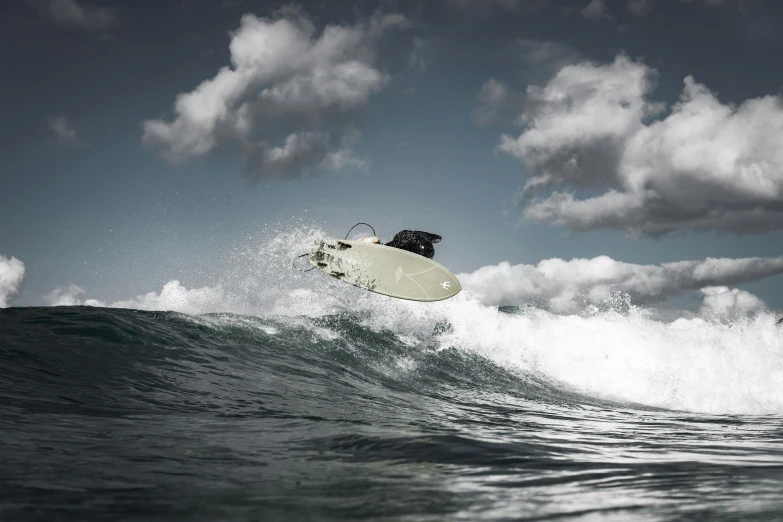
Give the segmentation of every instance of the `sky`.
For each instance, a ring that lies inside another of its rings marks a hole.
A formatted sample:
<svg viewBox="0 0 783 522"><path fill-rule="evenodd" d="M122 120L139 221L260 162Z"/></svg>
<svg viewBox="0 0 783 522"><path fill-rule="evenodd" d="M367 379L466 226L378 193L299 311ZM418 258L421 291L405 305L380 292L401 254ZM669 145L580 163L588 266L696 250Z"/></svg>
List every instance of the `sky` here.
<svg viewBox="0 0 783 522"><path fill-rule="evenodd" d="M164 292L212 291L239 260L236 253L302 226L340 237L356 222L370 222L384 242L400 229L426 230L443 236L435 257L491 305L532 303L564 314L605 300L618 290L639 303L734 315L783 307L783 113L781 67L783 4L773 0L578 0L472 0L309 2L292 3L245 0L152 2L59 0L16 0L0 4L0 115L0 306L139 303L148 295L159 305Z"/></svg>

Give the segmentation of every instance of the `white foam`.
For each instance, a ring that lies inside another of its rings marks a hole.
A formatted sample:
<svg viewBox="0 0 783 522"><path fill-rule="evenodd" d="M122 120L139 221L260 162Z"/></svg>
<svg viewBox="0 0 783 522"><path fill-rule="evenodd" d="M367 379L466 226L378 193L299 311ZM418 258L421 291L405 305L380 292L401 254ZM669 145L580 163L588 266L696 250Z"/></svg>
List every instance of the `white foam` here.
<svg viewBox="0 0 783 522"><path fill-rule="evenodd" d="M25 276L25 266L23 262L14 257L7 258L7 257L0 255L0 309L9 306L10 300L19 293L21 285Z"/></svg>
<svg viewBox="0 0 783 522"><path fill-rule="evenodd" d="M451 300L435 303L418 303L392 299L360 290L315 272L303 273L290 269L291 258L307 250L314 239L326 235L322 230L304 227L287 233L271 232L266 240L237 249L224 264L232 267L216 286L191 289L170 282L162 291L145 294L122 304L151 309L173 309L193 314L216 311L258 316L247 327L277 333L263 318L311 330L315 339L336 340L341 334L303 319L348 312L368 328L392 333L407 347L423 345L455 348L477 354L511 371L533 373L588 395L665 408L714 413L783 414L783 327L775 325L774 315L754 308L756 315L750 318L737 315L716 319L700 318L691 313L670 323L654 320L655 315L621 302L610 302L608 306L587 308L574 315L559 315L532 308L516 316L482 304L479 296L467 289ZM450 327L433 336L437 326L449 323ZM397 370L410 369L412 362L405 360Z"/></svg>
<svg viewBox="0 0 783 522"><path fill-rule="evenodd" d="M541 310L532 310L523 315L510 315L482 305L469 296L426 309L421 305L386 306L366 322L373 328L387 327L399 335L430 334L436 321L445 320L452 325L451 331L439 336L439 344L477 353L508 369L539 374L553 381L564 383L589 395L672 409L714 413L783 414L783 328L776 326L773 315L766 313L729 322L696 318L682 318L668 324L651 319L644 311L631 307L630 312L621 314L611 310L589 316L552 314Z"/></svg>

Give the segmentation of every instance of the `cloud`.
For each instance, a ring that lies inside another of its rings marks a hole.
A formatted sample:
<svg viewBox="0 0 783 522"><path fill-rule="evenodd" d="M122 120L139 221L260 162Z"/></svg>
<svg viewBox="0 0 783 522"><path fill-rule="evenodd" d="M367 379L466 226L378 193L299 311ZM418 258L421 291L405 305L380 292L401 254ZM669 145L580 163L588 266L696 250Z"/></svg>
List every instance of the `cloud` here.
<svg viewBox="0 0 783 522"><path fill-rule="evenodd" d="M660 236L677 230L714 230L737 233L759 233L783 227L783 149L778 146L783 140L783 104L777 95L750 99L737 106L724 104L705 86L686 76L680 100L661 118L666 106L648 99L657 72L620 54L613 63L602 65L585 62L564 67L543 87L529 86L527 104L519 119L527 128L516 138L503 134L498 149L522 160L530 174L518 198L525 218L540 222L564 225L574 230L621 229L637 235ZM559 185L572 189L552 192L547 198L532 197L543 188ZM579 198L574 190L604 191L601 195Z"/></svg>
<svg viewBox="0 0 783 522"><path fill-rule="evenodd" d="M514 101L516 98L513 93L505 83L493 78L483 84L477 98L477 107L473 114L474 125L481 126L507 122L513 114L513 111L517 106Z"/></svg>
<svg viewBox="0 0 783 522"><path fill-rule="evenodd" d="M576 50L561 42L532 39L516 39L507 50L515 65L515 72L520 82L528 84L538 81L547 81L559 70L563 67L581 60L581 54ZM506 82L493 78L484 83L476 98L477 106L473 114L473 123L478 126L516 122L520 112L525 108L526 94L510 87Z"/></svg>
<svg viewBox="0 0 783 522"><path fill-rule="evenodd" d="M611 18L608 13L608 10L604 0L591 0L589 4L580 11L581 16L586 19L596 22L600 22L602 20Z"/></svg>
<svg viewBox="0 0 783 522"><path fill-rule="evenodd" d="M187 289L176 280L166 283L160 293L152 292L138 296L134 299L114 302L108 306L115 308L128 308L144 310L163 310L194 314L225 311L226 303L231 301L220 284L214 287L205 286L200 288Z"/></svg>
<svg viewBox="0 0 783 522"><path fill-rule="evenodd" d="M704 295L703 302L699 311L699 315L724 317L730 319L735 319L759 313L767 309L766 304L756 296L746 291L736 289L730 289L724 286L702 288L701 291Z"/></svg>
<svg viewBox="0 0 783 522"><path fill-rule="evenodd" d="M49 121L49 127L53 132L58 143L65 146L81 148L88 148L89 146L87 142L81 138L66 117L60 116Z"/></svg>
<svg viewBox="0 0 783 522"><path fill-rule="evenodd" d="M105 32L119 25L119 15L115 9L100 6L74 0L29 0L37 10L55 24L66 28L96 32Z"/></svg>
<svg viewBox="0 0 783 522"><path fill-rule="evenodd" d="M7 258L4 256L0 255L0 308L8 307L11 299L18 294L25 275L25 268L24 263L15 257Z"/></svg>
<svg viewBox="0 0 783 522"><path fill-rule="evenodd" d="M83 299L86 293L85 289L73 284L55 289L43 298L48 306L89 306L146 310L174 311L191 314L196 314L225 311L226 307L231 308L232 296L228 295L220 285L213 287L206 286L198 288L188 289L177 280L172 280L165 284L160 292L150 292L131 299L117 301L109 304L102 300L90 299Z"/></svg>
<svg viewBox="0 0 783 522"><path fill-rule="evenodd" d="M652 304L702 288L744 283L783 273L783 258L746 258L742 259L710 258L699 261L684 261L654 265L643 265L621 262L605 256L589 259L573 259L569 261L555 258L542 261L536 265L502 263L483 267L469 274L459 274L458 278L464 287L478 293L486 305L519 305L528 303L562 313L577 312L586 306L603 303L617 293L627 293L635 304Z"/></svg>
<svg viewBox="0 0 783 522"><path fill-rule="evenodd" d="M633 15L637 17L642 17L648 14L652 9L652 0L630 0L627 5L627 10Z"/></svg>
<svg viewBox="0 0 783 522"><path fill-rule="evenodd" d="M415 69L421 72L425 72L432 59L432 42L421 37L415 36L412 41L412 46L409 58L410 67Z"/></svg>
<svg viewBox="0 0 783 522"><path fill-rule="evenodd" d="M102 307L107 305L102 301L91 299L82 299L86 292L84 288L71 284L63 287L58 287L44 297L44 302L49 306L91 306Z"/></svg>
<svg viewBox="0 0 783 522"><path fill-rule="evenodd" d="M483 14L487 14L495 10L520 14L528 14L537 12L548 6L550 2L547 0L442 0L442 3L449 7L455 8L461 10L468 10L475 13Z"/></svg>
<svg viewBox="0 0 783 522"><path fill-rule="evenodd" d="M518 39L510 45L510 51L526 73L531 69L543 70L548 79L564 66L581 61L582 56L579 51L562 42L534 39Z"/></svg>
<svg viewBox="0 0 783 522"><path fill-rule="evenodd" d="M639 17L645 16L652 10L653 4L653 0L629 0L626 6L628 11L634 16ZM683 3L692 3L699 4L708 8L717 7L733 4L738 6L741 12L743 9L743 5L742 0L679 0Z"/></svg>
<svg viewBox="0 0 783 522"><path fill-rule="evenodd" d="M327 170L338 171L346 170L347 169L361 171L366 171L368 168L368 164L364 159L354 156L351 150L347 148L333 152L329 152L320 164L321 167Z"/></svg>
<svg viewBox="0 0 783 522"><path fill-rule="evenodd" d="M249 14L242 17L239 29L233 33L230 45L231 65L221 68L216 76L203 82L192 91L179 94L175 104L176 116L173 121L149 120L144 122L143 142L156 148L169 160L182 161L207 154L238 153L246 174L253 179L296 177L323 167L355 167L360 161L347 161L354 156L344 144L356 141L361 110L371 96L381 90L390 81L387 75L376 67L374 49L379 38L393 28L406 27L409 22L400 15L377 15L352 27L326 26L319 35L311 20L298 8L288 7L277 11L274 18L260 18Z"/></svg>
<svg viewBox="0 0 783 522"><path fill-rule="evenodd" d="M681 2L688 3L697 3L705 6L706 7L718 7L731 4L739 4L742 0L680 0Z"/></svg>

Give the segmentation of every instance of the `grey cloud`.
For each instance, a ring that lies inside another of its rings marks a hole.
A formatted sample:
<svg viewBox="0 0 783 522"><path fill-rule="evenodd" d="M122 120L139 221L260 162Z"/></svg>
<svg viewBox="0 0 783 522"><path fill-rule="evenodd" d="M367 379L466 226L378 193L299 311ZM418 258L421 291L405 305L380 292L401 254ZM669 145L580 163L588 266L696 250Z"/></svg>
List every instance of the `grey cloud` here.
<svg viewBox="0 0 783 522"><path fill-rule="evenodd" d="M482 85L481 89L477 97L477 107L473 114L474 125L483 126L509 121L514 114L514 110L519 108L512 101L513 96L508 87L505 83L495 79L490 79Z"/></svg>
<svg viewBox="0 0 783 522"><path fill-rule="evenodd" d="M631 14L637 17L642 17L647 15L652 9L654 4L654 0L629 0L626 7ZM680 0L681 3L690 3L699 4L707 8L720 7L728 5L737 5L742 11L742 0Z"/></svg>
<svg viewBox="0 0 783 522"><path fill-rule="evenodd" d="M144 123L143 141L156 148L169 160L182 161L207 154L238 153L248 176L254 179L295 177L322 168L353 168L361 163L343 145L356 140L362 109L371 96L386 86L389 78L375 66L375 47L379 38L393 28L407 28L408 21L400 15L376 15L351 27L327 25L319 35L311 20L299 9L291 6L278 10L273 18L259 18L253 15L243 15L239 30L233 33L230 45L231 65L221 68L215 77L204 81L192 91L178 95L175 106L176 116L173 121L149 120Z"/></svg>
<svg viewBox="0 0 783 522"><path fill-rule="evenodd" d="M323 159L328 151L328 136L324 133L304 132L287 136L282 146L275 147L261 146L253 153L246 156L248 160L256 164L249 165L251 171L262 172L269 177L284 177L290 172L307 173Z"/></svg>
<svg viewBox="0 0 783 522"><path fill-rule="evenodd" d="M718 7L732 4L737 5L741 3L741 0L680 0L681 2L686 3L697 3L703 5L707 7Z"/></svg>
<svg viewBox="0 0 783 522"><path fill-rule="evenodd" d="M88 148L89 146L87 142L81 137L78 134L66 117L60 116L49 121L49 128L53 133L57 142L62 145L71 147L84 148Z"/></svg>
<svg viewBox="0 0 783 522"><path fill-rule="evenodd" d="M302 174L315 173L317 169L338 171L349 168L353 170L366 170L366 162L354 156L351 146L351 140L343 140L347 145L342 148L331 144L329 134L324 132L303 132L288 135L281 146L270 146L263 144L253 145L254 149L247 151L243 158L246 170L253 172L264 172L266 177L275 178L285 178L293 172Z"/></svg>
<svg viewBox="0 0 783 522"><path fill-rule="evenodd" d="M409 59L410 66L420 72L425 72L432 58L432 42L426 39L417 36L412 39L412 47Z"/></svg>
<svg viewBox="0 0 783 522"><path fill-rule="evenodd" d="M495 10L521 14L527 14L536 12L546 7L551 3L547 0L440 0L446 6L462 10L469 10L472 12L482 14L488 14Z"/></svg>
<svg viewBox="0 0 783 522"><path fill-rule="evenodd" d="M565 67L543 87L529 87L527 104L520 118L527 128L516 138L504 134L498 149L522 160L531 172L519 197L525 219L567 226L573 230L618 229L639 235L658 236L680 230L716 230L737 233L759 233L783 227L783 152L778 145L783 139L783 105L777 95L750 99L736 107L721 103L716 95L690 77L685 78L681 99L664 115L664 105L647 99L653 89L656 72L621 55L612 64L598 65L587 62ZM547 197L533 197L544 188L562 184L571 190L555 191ZM604 190L603 194L580 199L575 190Z"/></svg>
<svg viewBox="0 0 783 522"><path fill-rule="evenodd" d="M627 5L627 10L633 15L637 17L642 17L648 14L652 9L652 0L630 0Z"/></svg>
<svg viewBox="0 0 783 522"><path fill-rule="evenodd" d="M517 39L506 49L515 67L518 81L529 84L536 81L548 81L560 68L581 60L581 54L576 50L561 42L532 39ZM512 88L506 82L493 78L483 84L476 98L477 106L473 114L473 123L478 126L515 122L528 101L526 93Z"/></svg>
<svg viewBox="0 0 783 522"><path fill-rule="evenodd" d="M68 28L96 32L104 32L110 30L119 25L120 20L117 10L75 0L29 0L38 11L57 25Z"/></svg>
<svg viewBox="0 0 783 522"><path fill-rule="evenodd" d="M509 46L508 50L517 68L516 75L519 82L524 85L528 85L547 82L561 69L565 66L580 62L584 59L579 51L561 42L535 39L518 39ZM522 95L527 96L523 91Z"/></svg>
<svg viewBox="0 0 783 522"><path fill-rule="evenodd" d="M783 258L746 258L742 259L710 258L699 261L684 261L654 265L643 265L621 262L605 256L589 259L548 259L533 265L501 263L497 265L483 267L471 273L457 275L464 287L478 293L487 305L517 305L529 303L558 312L570 313L605 302L618 292L629 295L635 304L652 304L662 302L669 298L707 287L719 287L744 283L783 273ZM725 298L717 297L705 306L720 307L716 300ZM722 291L708 291L704 294L718 296ZM743 296L745 304L751 302Z"/></svg>
<svg viewBox="0 0 783 522"><path fill-rule="evenodd" d="M610 18L607 7L604 0L591 0L589 4L584 7L580 12L581 16L586 19L596 22Z"/></svg>
<svg viewBox="0 0 783 522"><path fill-rule="evenodd" d="M518 62L525 68L546 68L547 72L553 74L562 67L580 60L583 57L579 51L561 42L533 39L518 39L510 46L510 50Z"/></svg>

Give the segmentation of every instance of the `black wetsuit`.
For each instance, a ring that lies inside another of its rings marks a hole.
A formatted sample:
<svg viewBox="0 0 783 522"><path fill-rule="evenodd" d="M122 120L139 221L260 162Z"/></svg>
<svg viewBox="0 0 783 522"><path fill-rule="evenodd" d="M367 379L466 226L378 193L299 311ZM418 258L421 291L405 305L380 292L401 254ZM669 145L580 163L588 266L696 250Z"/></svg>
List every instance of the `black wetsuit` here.
<svg viewBox="0 0 783 522"><path fill-rule="evenodd" d="M384 245L404 250L432 259L434 256L434 248L433 244L437 243L441 240L441 236L421 231L402 230L396 234L392 240Z"/></svg>

